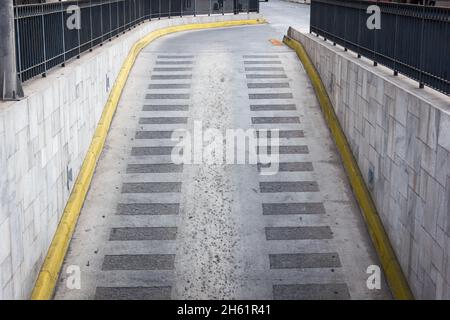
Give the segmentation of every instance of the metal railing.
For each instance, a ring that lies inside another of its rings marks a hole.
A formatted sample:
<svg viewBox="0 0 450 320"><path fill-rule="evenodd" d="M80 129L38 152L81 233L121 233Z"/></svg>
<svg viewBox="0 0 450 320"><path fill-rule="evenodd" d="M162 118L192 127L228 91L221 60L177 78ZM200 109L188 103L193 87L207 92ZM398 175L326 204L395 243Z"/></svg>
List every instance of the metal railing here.
<svg viewBox="0 0 450 320"><path fill-rule="evenodd" d="M311 7L310 31L357 53L359 57L363 56L373 60L375 65L379 63L393 70L395 75L401 73L419 82L421 88L426 85L446 94L450 94L450 8L429 7L396 3L387 3L371 1L343 0L312 0ZM367 20L372 13L367 13L368 5L377 5L380 9L380 29L369 29L366 24Z"/></svg>
<svg viewBox="0 0 450 320"><path fill-rule="evenodd" d="M45 76L47 71L59 65L64 66L67 61L75 57L80 57L81 53L90 50L123 33L146 20L186 16L259 12L259 0L81 0L42 4L15 6L16 51L18 75L22 82L39 75ZM75 28L69 28L67 22L76 19L77 12L79 17L79 25Z"/></svg>

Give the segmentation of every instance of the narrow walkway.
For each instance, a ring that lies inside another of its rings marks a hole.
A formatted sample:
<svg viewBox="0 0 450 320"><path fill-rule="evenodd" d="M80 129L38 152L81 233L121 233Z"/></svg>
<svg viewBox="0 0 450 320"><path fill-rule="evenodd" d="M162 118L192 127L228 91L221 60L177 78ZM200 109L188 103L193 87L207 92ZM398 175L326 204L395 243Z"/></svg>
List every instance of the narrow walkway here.
<svg viewBox="0 0 450 320"><path fill-rule="evenodd" d="M68 253L55 298L60 299L372 299L391 298L383 280L382 290L367 290L367 266L379 264L308 79L294 52L270 39L280 39L280 33L269 25L261 25L179 33L159 39L146 48L138 59L125 89ZM177 143L170 139L174 130L183 129L193 132L198 120L204 129L214 128L223 134L228 129L280 129L280 171L274 175L260 175L261 167L255 164L239 165L215 164L175 164L170 154ZM81 289L68 289L66 269L74 265L81 268Z"/></svg>

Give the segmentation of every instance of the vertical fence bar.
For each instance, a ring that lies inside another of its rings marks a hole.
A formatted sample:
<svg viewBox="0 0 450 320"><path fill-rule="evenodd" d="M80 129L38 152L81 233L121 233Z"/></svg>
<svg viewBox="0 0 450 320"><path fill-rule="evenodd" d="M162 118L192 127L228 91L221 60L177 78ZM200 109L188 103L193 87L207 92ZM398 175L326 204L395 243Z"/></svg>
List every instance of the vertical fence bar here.
<svg viewBox="0 0 450 320"><path fill-rule="evenodd" d="M113 34L112 27L112 12L111 7L112 5L110 0L109 5L109 40L111 43Z"/></svg>
<svg viewBox="0 0 450 320"><path fill-rule="evenodd" d="M378 65L376 53L377 47L377 29L373 29L374 34L373 51L373 65L376 66ZM380 18L382 14L381 10L381 6L380 8Z"/></svg>
<svg viewBox="0 0 450 320"><path fill-rule="evenodd" d="M101 42L100 41L100 46L103 46L104 35L103 24L103 3L101 3L100 6L100 32L101 36L100 40Z"/></svg>
<svg viewBox="0 0 450 320"><path fill-rule="evenodd" d="M420 18L421 20L421 31L419 48L420 52L419 57L419 88L424 88L423 77L423 72L422 67L423 69L423 53L424 47L423 49L424 35L425 13L425 5L423 5L422 13Z"/></svg>
<svg viewBox="0 0 450 320"><path fill-rule="evenodd" d="M42 16L41 14L42 28L42 41L44 56L44 72L41 76L46 77L47 69L47 64L46 47L46 43L45 38L46 40L45 33L45 28L44 9L44 5L41 5L41 10ZM63 30L64 32L64 29Z"/></svg>
<svg viewBox="0 0 450 320"><path fill-rule="evenodd" d="M19 11L15 8L14 7L15 14L15 18L16 32L17 38L15 39L17 42L16 46L17 48L17 58L18 64L17 62L18 68L17 73L18 71L19 80L22 81L22 64L21 47L21 43L20 39L21 39L20 33L19 20L17 11Z"/></svg>
<svg viewBox="0 0 450 320"><path fill-rule="evenodd" d="M80 31L81 25L81 21L78 21L76 25L77 29L78 45L78 52L77 59L80 59L81 55L81 29ZM80 5L79 0L77 0L77 10L79 10L79 15L81 20L81 9Z"/></svg>
<svg viewBox="0 0 450 320"><path fill-rule="evenodd" d="M358 1L357 6L358 21L357 26L357 38L356 42L357 54L357 58L361 58L360 50L360 46L361 28L361 11L362 13L361 6L361 1Z"/></svg>
<svg viewBox="0 0 450 320"><path fill-rule="evenodd" d="M66 57L65 42L65 38L64 15L64 9L62 1L60 4L61 26L62 32L61 31L62 37L61 35L62 41L63 57L63 61L61 65L63 67L65 67Z"/></svg>
<svg viewBox="0 0 450 320"><path fill-rule="evenodd" d="M397 63L397 44L398 26L398 21L399 9L399 5L397 2L395 5L395 20L394 39L394 45L393 58L394 62L393 67L394 68L393 73L394 77L398 75L397 67L396 69Z"/></svg>

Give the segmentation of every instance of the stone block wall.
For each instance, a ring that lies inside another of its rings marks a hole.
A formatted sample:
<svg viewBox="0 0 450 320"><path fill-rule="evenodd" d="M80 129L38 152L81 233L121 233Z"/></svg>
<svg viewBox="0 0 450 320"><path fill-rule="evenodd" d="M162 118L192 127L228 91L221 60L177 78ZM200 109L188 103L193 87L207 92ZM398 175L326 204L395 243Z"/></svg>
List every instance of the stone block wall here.
<svg viewBox="0 0 450 320"><path fill-rule="evenodd" d="M319 73L331 99L337 115L372 196L400 263L416 299L450 299L450 98L429 88L419 89L418 83L401 76L394 77L392 71L382 67L374 67L367 59L357 59L356 55L334 46L311 34L303 34L291 29L290 36L303 44Z"/></svg>

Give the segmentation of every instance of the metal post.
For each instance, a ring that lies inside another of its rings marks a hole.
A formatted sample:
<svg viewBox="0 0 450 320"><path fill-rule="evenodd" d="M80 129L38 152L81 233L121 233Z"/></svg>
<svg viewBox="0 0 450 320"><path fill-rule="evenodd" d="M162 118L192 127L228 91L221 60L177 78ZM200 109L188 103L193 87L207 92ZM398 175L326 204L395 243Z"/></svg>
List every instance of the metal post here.
<svg viewBox="0 0 450 320"><path fill-rule="evenodd" d="M61 31L62 36L61 36L63 52L63 62L61 65L61 67L65 67L66 57L65 38L65 26L64 21L65 23L64 14L64 10L63 3L60 3L61 22L61 26L62 32Z"/></svg>
<svg viewBox="0 0 450 320"><path fill-rule="evenodd" d="M395 6L395 21L394 40L394 44L393 42L394 48L394 53L393 57L394 63L393 67L394 71L394 76L396 76L398 75L397 66L397 43L398 25L399 6L397 3Z"/></svg>
<svg viewBox="0 0 450 320"><path fill-rule="evenodd" d="M425 13L425 6L423 5L421 12L421 18L420 16L421 22L421 28L420 43L419 62L419 88L424 88L423 75L424 74L423 69L423 52L424 48L423 47L424 37L424 33Z"/></svg>
<svg viewBox="0 0 450 320"><path fill-rule="evenodd" d="M16 65L15 39L14 20L14 15L13 0L2 0L0 3L0 79L0 92L1 94L0 99L5 101L8 100L16 100L21 98L24 96L21 84L17 74Z"/></svg>

